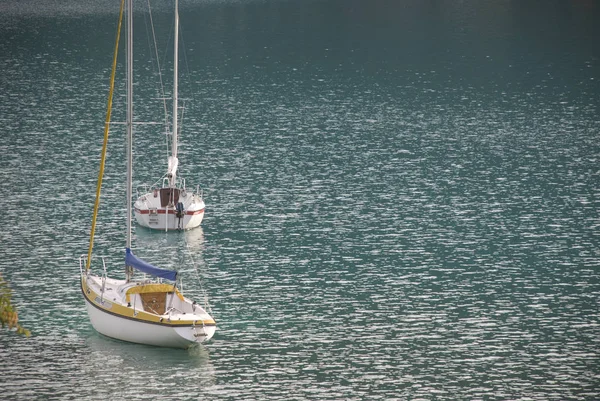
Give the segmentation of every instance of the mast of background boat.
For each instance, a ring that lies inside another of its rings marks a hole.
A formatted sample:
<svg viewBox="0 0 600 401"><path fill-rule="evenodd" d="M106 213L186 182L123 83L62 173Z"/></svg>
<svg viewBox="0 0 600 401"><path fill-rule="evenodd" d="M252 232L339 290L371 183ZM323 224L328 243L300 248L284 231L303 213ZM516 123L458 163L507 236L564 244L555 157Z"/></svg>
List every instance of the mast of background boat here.
<svg viewBox="0 0 600 401"><path fill-rule="evenodd" d="M126 194L127 218L126 249L131 249L131 229L132 207L132 151L133 129L133 0L128 0L127 11L127 89L127 109L126 113L127 149L127 181ZM127 283L131 280L133 272L131 266L125 266Z"/></svg>
<svg viewBox="0 0 600 401"><path fill-rule="evenodd" d="M175 186L178 163L177 155L178 151L177 147L178 145L178 47L179 25L178 0L175 0L174 21L174 76L173 83L174 81L173 90L173 122L172 145L172 154L171 158L172 160L170 164L171 169L170 186L173 187Z"/></svg>

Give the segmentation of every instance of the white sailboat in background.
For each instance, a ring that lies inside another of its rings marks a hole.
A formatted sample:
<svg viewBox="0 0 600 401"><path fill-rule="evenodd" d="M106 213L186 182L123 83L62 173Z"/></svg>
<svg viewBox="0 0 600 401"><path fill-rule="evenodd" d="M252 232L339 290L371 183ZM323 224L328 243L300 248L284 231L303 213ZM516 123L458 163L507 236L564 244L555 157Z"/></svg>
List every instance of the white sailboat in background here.
<svg viewBox="0 0 600 401"><path fill-rule="evenodd" d="M172 133L172 152L168 159L167 173L151 186L145 188L134 204L134 213L137 223L144 227L160 230L188 230L199 226L203 220L205 205L199 188L194 192L186 187L185 178L178 176L178 136L179 126L178 121L179 117L178 108L178 56L179 20L178 6L176 1L175 10L174 33L174 55Z"/></svg>
<svg viewBox="0 0 600 401"><path fill-rule="evenodd" d="M127 220L126 245L124 255L125 280L108 277L105 261L102 257L103 271L99 274L92 273L91 267L93 242L105 161L116 65L116 56L118 48L119 34L117 36L105 130L104 139L88 253L80 258L81 288L91 323L98 332L106 336L125 341L164 347L185 348L208 340L214 335L216 328L215 322L206 309L184 296L177 286L178 275L177 271L158 268L136 257L131 250L132 190L133 86L132 82L133 72L132 63L133 57L132 0L127 0L127 123ZM119 24L119 33L124 9L124 0L122 0ZM145 274L142 278L134 278L134 271Z"/></svg>

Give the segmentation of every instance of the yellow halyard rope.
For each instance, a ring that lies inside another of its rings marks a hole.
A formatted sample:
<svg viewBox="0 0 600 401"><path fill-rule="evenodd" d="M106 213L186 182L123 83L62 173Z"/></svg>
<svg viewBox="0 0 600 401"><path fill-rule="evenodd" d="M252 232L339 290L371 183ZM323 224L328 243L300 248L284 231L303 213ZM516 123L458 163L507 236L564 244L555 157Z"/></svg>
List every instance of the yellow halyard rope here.
<svg viewBox="0 0 600 401"><path fill-rule="evenodd" d="M86 264L86 271L90 270L92 252L97 216L99 207L102 183L106 157L112 106L113 94L118 51L125 0L122 0L120 10L118 26L114 52L110 82L110 88L106 116L104 131L104 138L100 164L100 168L98 177L95 202L92 221L92 225L90 235L90 240Z"/></svg>

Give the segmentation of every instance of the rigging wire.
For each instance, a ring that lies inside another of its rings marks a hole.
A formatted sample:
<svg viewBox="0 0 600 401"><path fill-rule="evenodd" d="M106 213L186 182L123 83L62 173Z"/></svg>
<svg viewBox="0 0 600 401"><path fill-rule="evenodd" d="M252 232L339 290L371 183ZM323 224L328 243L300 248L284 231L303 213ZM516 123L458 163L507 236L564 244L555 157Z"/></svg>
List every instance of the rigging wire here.
<svg viewBox="0 0 600 401"><path fill-rule="evenodd" d="M150 51L153 51L156 58L156 62L160 84L161 97L163 101L163 107L165 115L165 136L167 156L167 159L170 153L169 149L170 145L169 136L174 134L169 131L169 114L173 120L173 118L179 118L179 110L174 110L170 114L166 104L167 98L165 94L163 75L163 70L166 63L166 59L168 52L169 43L173 40L174 23L172 21L169 38L165 45L165 49L162 63L160 62L160 58L158 50L158 43L156 39L154 23L153 22L150 0L147 0L152 35L153 49L149 42ZM187 80L188 85L191 86L192 84L188 58L187 53L183 51L183 55L185 67L185 72L184 76ZM179 124L178 132L182 130L185 111L185 100L182 100L181 113ZM185 49L185 44L183 34L183 28L180 23L179 33L182 44L182 48ZM192 104L195 104L194 92L192 89L191 96ZM150 43L150 38L147 39Z"/></svg>
<svg viewBox="0 0 600 401"><path fill-rule="evenodd" d="M187 54L184 50L183 52L185 68L185 76L187 79L189 87L190 86L192 86L191 75L188 61ZM185 50L185 44L183 34L183 28L180 23L180 33L182 45ZM182 106L181 121L180 126L183 127L183 120L185 109L185 102L183 108ZM194 93L193 89L191 92L191 96L192 104L195 104Z"/></svg>
<svg viewBox="0 0 600 401"><path fill-rule="evenodd" d="M163 102L163 107L165 115L165 127L169 126L168 125L168 114L165 94L164 87L160 65L155 29L153 21L151 5L150 4L150 0L147 0L148 8L148 12L150 23L153 42L154 46L150 50L154 50L155 55L156 59L156 66L159 78L160 84L160 95ZM153 62L153 67L155 66Z"/></svg>
<svg viewBox="0 0 600 401"><path fill-rule="evenodd" d="M200 290L201 294L204 299L204 307L207 312L212 316L212 309L208 300L208 296L203 284L203 280L201 278L197 263L195 261L191 252L189 244L186 239L184 234L184 240L185 248L188 254L191 261L192 266L193 266L197 281L200 285Z"/></svg>
<svg viewBox="0 0 600 401"><path fill-rule="evenodd" d="M160 97L163 103L165 131L165 137L167 156L168 158L169 152L169 140L168 136L169 130L169 115L166 102L167 100L165 93L164 85L162 75L162 71L160 59L158 49L158 43L156 39L155 29L152 16L152 10L150 0L147 0L148 12L150 23L152 36L152 40L153 46L149 43L150 51L150 52L154 51L156 62L156 66L159 78L160 84ZM165 50L165 58L167 52ZM147 39L150 42L150 38ZM155 66L153 62L153 67Z"/></svg>

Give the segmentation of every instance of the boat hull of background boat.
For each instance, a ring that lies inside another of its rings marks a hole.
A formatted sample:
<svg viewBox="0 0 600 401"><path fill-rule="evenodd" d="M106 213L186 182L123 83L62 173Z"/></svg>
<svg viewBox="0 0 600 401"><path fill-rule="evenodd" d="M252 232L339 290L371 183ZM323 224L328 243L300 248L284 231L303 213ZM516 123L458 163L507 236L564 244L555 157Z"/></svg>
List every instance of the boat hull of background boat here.
<svg viewBox="0 0 600 401"><path fill-rule="evenodd" d="M205 204L200 195L179 191L177 202L164 202L163 190L157 190L143 195L134 203L134 213L136 221L140 226L158 230L188 230L200 226L204 216ZM181 203L181 210L177 209L176 203Z"/></svg>
<svg viewBox="0 0 600 401"><path fill-rule="evenodd" d="M214 335L216 328L212 319L201 307L194 304L193 308L200 311L196 313L191 312L159 315L144 312L141 301L126 300L123 295L131 288L135 288L136 284L132 285L124 280L103 279L94 275L84 276L82 278L82 289L89 318L95 330L105 336L124 341L148 345L173 348L188 348L193 345L207 341ZM186 299L189 307L191 302ZM133 296L139 297L139 293Z"/></svg>

